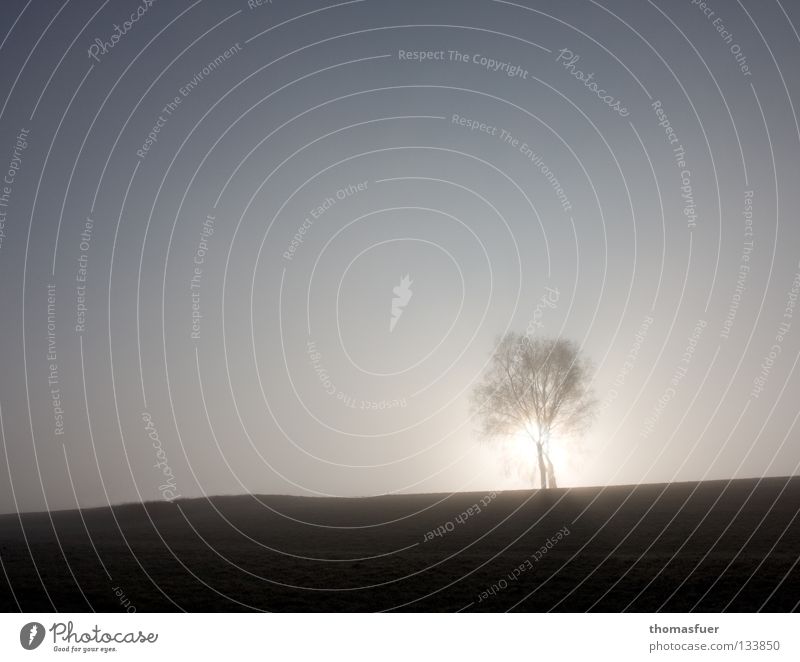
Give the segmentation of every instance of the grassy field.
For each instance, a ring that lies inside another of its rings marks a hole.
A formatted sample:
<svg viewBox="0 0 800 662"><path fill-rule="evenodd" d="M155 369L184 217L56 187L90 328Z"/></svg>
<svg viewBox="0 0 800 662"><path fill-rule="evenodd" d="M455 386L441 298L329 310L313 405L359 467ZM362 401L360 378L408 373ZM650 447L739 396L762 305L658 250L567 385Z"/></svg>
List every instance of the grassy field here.
<svg viewBox="0 0 800 662"><path fill-rule="evenodd" d="M765 479L538 491L412 495L352 499L246 496L127 505L107 508L0 516L0 609L7 611L123 611L129 606L139 611L232 611L247 610L290 611L455 610L594 611L785 611L796 610L800 599L800 478Z"/></svg>

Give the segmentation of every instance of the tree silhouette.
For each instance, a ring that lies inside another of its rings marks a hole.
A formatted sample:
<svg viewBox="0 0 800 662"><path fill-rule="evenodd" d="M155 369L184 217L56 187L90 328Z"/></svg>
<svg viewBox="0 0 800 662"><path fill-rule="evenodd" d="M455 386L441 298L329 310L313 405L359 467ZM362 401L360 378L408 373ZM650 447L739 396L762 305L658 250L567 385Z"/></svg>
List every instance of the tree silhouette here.
<svg viewBox="0 0 800 662"><path fill-rule="evenodd" d="M560 338L531 338L526 335L509 332L497 344L487 371L473 390L471 401L473 414L481 421L480 431L484 437L495 440L506 438L524 431L535 446L542 490L557 487L555 472L550 456L550 441L554 435L580 434L591 424L597 404L590 387L591 364L581 353L576 343Z"/></svg>

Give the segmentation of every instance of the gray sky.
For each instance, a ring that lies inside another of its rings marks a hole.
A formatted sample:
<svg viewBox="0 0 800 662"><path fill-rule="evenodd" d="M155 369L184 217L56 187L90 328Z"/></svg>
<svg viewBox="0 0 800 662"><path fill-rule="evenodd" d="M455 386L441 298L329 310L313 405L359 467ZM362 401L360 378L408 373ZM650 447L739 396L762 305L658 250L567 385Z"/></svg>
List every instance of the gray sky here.
<svg viewBox="0 0 800 662"><path fill-rule="evenodd" d="M800 462L797 433L800 261L798 202L800 15L795 2L688 2L298 2L232 3L113 0L107 3L5 2L0 20L0 160L6 181L0 189L0 398L4 468L0 473L0 512L239 492L345 495L526 487L532 454L514 441L494 446L478 441L466 401L498 335L509 329L574 338L596 365L594 386L602 407L596 423L582 440L558 440L559 483L568 486L793 474Z"/></svg>

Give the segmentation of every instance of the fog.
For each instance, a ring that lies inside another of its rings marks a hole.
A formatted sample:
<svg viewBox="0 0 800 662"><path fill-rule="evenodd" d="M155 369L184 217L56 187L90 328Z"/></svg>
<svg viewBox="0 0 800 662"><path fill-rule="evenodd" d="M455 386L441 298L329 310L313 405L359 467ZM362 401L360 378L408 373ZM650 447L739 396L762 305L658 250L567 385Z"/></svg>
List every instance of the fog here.
<svg viewBox="0 0 800 662"><path fill-rule="evenodd" d="M566 487L797 474L800 253L797 89L798 8L777 3L711 4L617 1L610 3L413 2L126 3L28 4L16 0L0 10L0 163L5 181L0 189L0 428L5 468L0 473L0 511L59 509L134 501L242 493L348 496L534 487L526 448L480 439L467 402L499 336L509 330L573 339L594 363L593 387L600 404L595 423L581 439L558 439L559 484Z"/></svg>

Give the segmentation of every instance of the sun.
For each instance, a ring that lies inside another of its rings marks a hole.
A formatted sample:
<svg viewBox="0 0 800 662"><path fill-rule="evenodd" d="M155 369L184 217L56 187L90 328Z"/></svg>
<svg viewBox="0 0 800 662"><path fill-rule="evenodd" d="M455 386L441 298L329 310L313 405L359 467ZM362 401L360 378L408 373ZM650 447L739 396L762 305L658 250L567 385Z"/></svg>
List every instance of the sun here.
<svg viewBox="0 0 800 662"><path fill-rule="evenodd" d="M504 445L504 458L507 469L518 475L525 480L534 481L538 486L538 462L535 444L525 430L521 429L510 437ZM568 480L570 472L569 444L557 437L551 437L549 447L549 455L554 467L556 476L559 480L559 486L564 482Z"/></svg>
<svg viewBox="0 0 800 662"><path fill-rule="evenodd" d="M523 473L528 474L535 474L538 467L535 447L531 439L523 429L516 433L507 441L505 451L511 461L519 466Z"/></svg>

